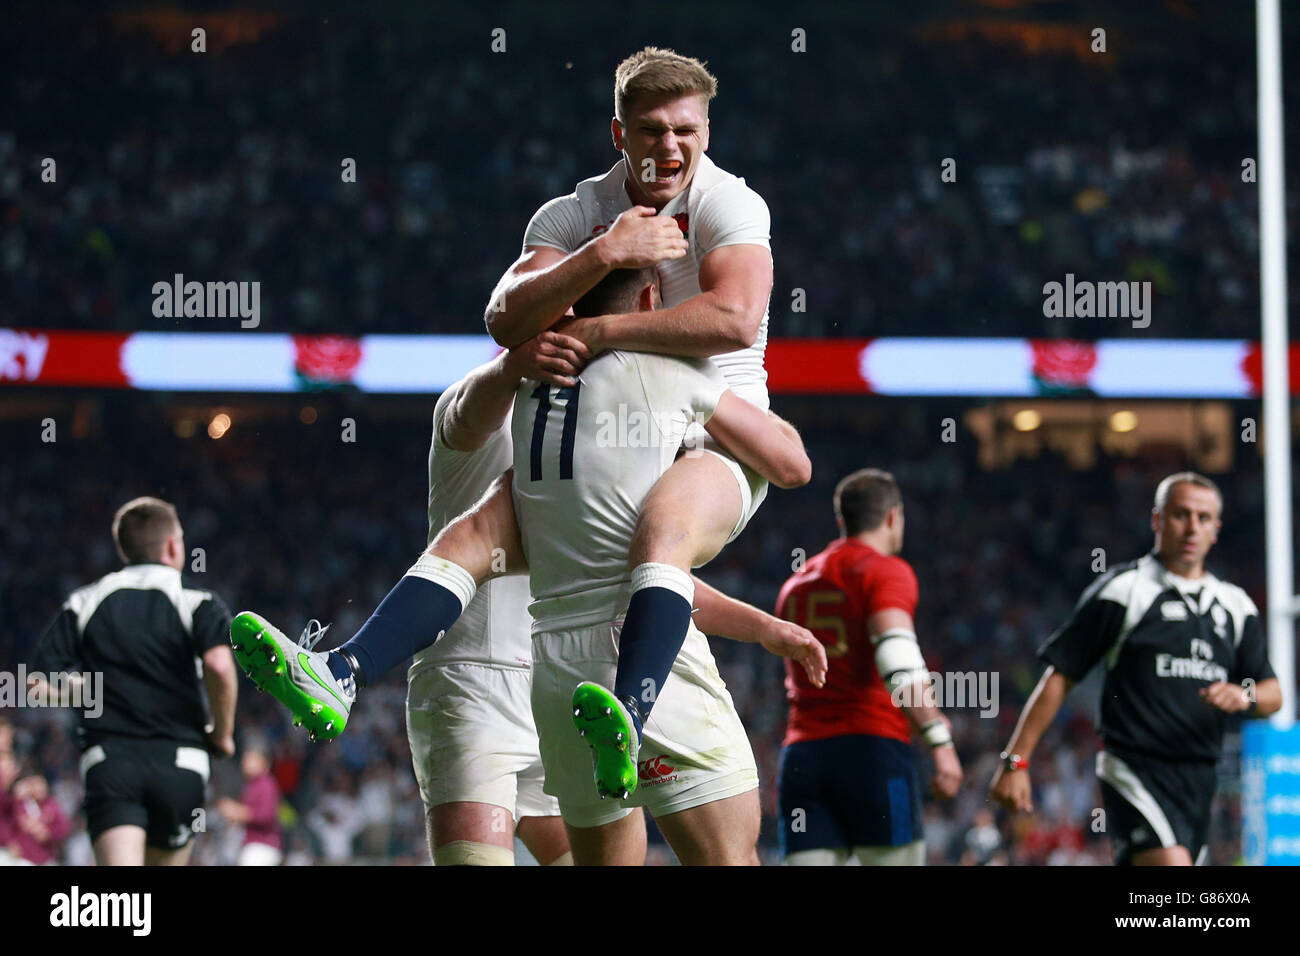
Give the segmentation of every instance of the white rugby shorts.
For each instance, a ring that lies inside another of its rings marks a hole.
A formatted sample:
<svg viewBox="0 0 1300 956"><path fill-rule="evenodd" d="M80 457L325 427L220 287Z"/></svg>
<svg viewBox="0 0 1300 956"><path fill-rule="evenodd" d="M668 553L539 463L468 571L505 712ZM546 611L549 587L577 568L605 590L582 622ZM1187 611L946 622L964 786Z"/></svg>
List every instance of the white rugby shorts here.
<svg viewBox="0 0 1300 956"><path fill-rule="evenodd" d="M514 817L559 815L557 800L543 792L543 772L530 701L532 676L530 670L468 663L416 665L408 675L407 730L415 773L426 808L452 802L478 802L506 808Z"/></svg>
<svg viewBox="0 0 1300 956"><path fill-rule="evenodd" d="M617 647L622 621L575 630L534 635L532 704L545 771L545 792L557 798L564 822L577 827L595 827L619 820L640 805L659 817L748 792L759 787L757 769L747 735L709 649L707 638L692 624L681 651L646 723L638 761L638 788L626 801L599 798L594 784L592 750L579 736L572 719L571 698L576 685L585 680L613 688L617 667Z"/></svg>

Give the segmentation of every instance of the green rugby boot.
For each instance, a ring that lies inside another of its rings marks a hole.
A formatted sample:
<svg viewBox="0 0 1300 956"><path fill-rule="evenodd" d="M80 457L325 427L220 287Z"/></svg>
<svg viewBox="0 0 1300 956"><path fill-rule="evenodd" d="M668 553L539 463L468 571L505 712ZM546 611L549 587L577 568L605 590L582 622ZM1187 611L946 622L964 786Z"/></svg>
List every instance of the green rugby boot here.
<svg viewBox="0 0 1300 956"><path fill-rule="evenodd" d="M593 750L594 777L597 790L601 797L625 798L637 789L637 761L639 741L635 724L625 705L609 690L597 683L583 682L576 687L572 697L573 721L581 736Z"/></svg>
<svg viewBox="0 0 1300 956"><path fill-rule="evenodd" d="M331 673L325 654L312 650L329 626L322 628L317 620L310 621L296 644L257 613L245 611L235 616L230 627L231 640L236 660L258 689L269 693L287 707L293 716L293 725L307 727L312 740L332 740L342 733L356 695L355 679L340 681Z"/></svg>

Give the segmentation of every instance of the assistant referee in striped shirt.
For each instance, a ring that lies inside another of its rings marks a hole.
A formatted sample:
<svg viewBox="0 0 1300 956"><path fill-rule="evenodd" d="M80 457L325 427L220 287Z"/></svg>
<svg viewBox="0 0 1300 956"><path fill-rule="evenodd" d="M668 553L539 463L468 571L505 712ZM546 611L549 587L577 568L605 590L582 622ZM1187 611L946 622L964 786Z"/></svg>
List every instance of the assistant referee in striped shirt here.
<svg viewBox="0 0 1300 956"><path fill-rule="evenodd" d="M188 860L195 831L201 831L210 754L232 755L237 672L228 640L230 612L213 592L186 587L180 579L186 556L182 525L172 504L144 496L124 504L113 518L112 534L124 567L72 593L38 642L32 669L44 675L90 674L101 689L99 706L82 712L78 728L88 830L98 865L184 865ZM69 686L62 680L46 682L46 686Z"/></svg>

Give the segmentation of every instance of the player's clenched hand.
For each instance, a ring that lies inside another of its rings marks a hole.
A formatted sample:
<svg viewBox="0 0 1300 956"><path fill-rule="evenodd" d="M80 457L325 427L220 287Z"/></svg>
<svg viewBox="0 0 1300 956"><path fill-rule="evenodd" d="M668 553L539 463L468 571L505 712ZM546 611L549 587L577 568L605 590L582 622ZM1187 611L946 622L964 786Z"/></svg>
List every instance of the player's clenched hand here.
<svg viewBox="0 0 1300 956"><path fill-rule="evenodd" d="M1010 771L1004 766L999 766L992 779L991 794L995 801L1006 810L1033 813L1031 782L1028 771L1024 769Z"/></svg>
<svg viewBox="0 0 1300 956"><path fill-rule="evenodd" d="M769 615L765 619L764 629L758 642L770 653L794 660L802 665L811 683L818 688L824 686L828 664L824 645L808 630L798 625Z"/></svg>
<svg viewBox="0 0 1300 956"><path fill-rule="evenodd" d="M662 261L677 259L686 255L689 247L675 219L668 216L661 216L651 207L635 206L618 217L611 228L597 239L603 256L612 268L640 268L653 266Z"/></svg>
<svg viewBox="0 0 1300 956"><path fill-rule="evenodd" d="M935 748L931 752L934 768L934 773L931 780L931 790L937 800L951 800L959 791L963 778L963 772L955 747L949 744Z"/></svg>
<svg viewBox="0 0 1300 956"><path fill-rule="evenodd" d="M1251 701L1245 688L1240 685L1228 682L1219 681L1199 690L1199 694L1207 703L1227 713L1236 713L1246 710L1250 707Z"/></svg>
<svg viewBox="0 0 1300 956"><path fill-rule="evenodd" d="M590 360L590 351L582 341L569 335L548 330L510 350L508 360L520 378L542 381L560 387L569 387L575 385L579 374Z"/></svg>

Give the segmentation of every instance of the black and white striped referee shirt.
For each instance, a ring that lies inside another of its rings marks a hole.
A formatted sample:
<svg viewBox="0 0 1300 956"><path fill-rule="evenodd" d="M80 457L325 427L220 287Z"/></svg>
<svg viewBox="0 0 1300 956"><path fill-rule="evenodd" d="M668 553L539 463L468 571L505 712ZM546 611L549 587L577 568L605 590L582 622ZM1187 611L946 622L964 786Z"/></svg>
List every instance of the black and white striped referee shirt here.
<svg viewBox="0 0 1300 956"><path fill-rule="evenodd" d="M1108 751L1167 760L1212 762L1218 760L1229 715L1205 702L1198 691L1220 680L1240 684L1248 678L1257 682L1274 677L1256 606L1243 590L1206 572L1199 578L1188 579L1171 574L1153 552L1103 574L1084 592L1070 620L1045 642L1038 656L1073 681L1081 681L1095 664L1105 661L1099 732Z"/></svg>
<svg viewBox="0 0 1300 956"><path fill-rule="evenodd" d="M205 746L204 726L210 719L202 680L201 657L210 648L229 641L230 612L214 592L184 587L179 570L160 564L144 563L127 566L73 592L43 634L34 653L33 669L45 673L102 673L103 712L93 719L83 711L80 729L82 750L108 737L160 739Z"/></svg>

